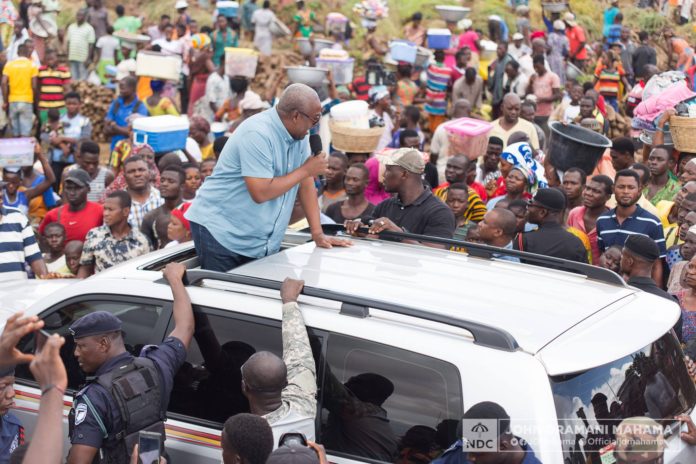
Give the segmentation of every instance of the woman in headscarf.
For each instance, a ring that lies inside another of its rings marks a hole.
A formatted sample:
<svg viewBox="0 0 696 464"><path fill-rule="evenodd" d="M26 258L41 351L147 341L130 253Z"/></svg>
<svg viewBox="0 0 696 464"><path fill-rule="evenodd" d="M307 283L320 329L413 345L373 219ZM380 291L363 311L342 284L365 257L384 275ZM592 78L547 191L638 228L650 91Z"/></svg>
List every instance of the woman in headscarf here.
<svg viewBox="0 0 696 464"><path fill-rule="evenodd" d="M382 183L384 168L377 157L372 157L365 162L365 166L368 168L369 174L369 181L364 193L366 198L371 204L376 205L392 196L383 187Z"/></svg>
<svg viewBox="0 0 696 464"><path fill-rule="evenodd" d="M488 202L488 209L490 209L508 193L506 184L513 169L517 169L525 178L526 185L525 198L531 198L539 188L547 188L548 184L544 172L544 167L537 161L533 157L533 151L530 145L526 142L519 142L508 146L503 152L500 159L501 177L503 183L496 192L496 198ZM506 190L501 190L502 186Z"/></svg>
<svg viewBox="0 0 696 464"><path fill-rule="evenodd" d="M565 85L565 59L568 55L570 46L569 41L565 33L566 26L562 20L556 20L553 24L553 31L550 33L547 41L549 52L547 57L550 69L553 73L557 74L560 80L561 86Z"/></svg>
<svg viewBox="0 0 696 464"><path fill-rule="evenodd" d="M190 74L190 87L188 113L189 117L193 115L194 106L197 101L205 95L206 83L209 76L216 69L212 59L213 54L212 51L211 40L209 36L205 34L197 34L192 37L193 55L189 66Z"/></svg>
<svg viewBox="0 0 696 464"><path fill-rule="evenodd" d="M165 82L161 80L152 80L150 83L150 87L152 91L152 95L145 100L145 105L149 112L149 116L157 116L168 115L179 116L179 111L174 102L168 97L162 96L165 86Z"/></svg>

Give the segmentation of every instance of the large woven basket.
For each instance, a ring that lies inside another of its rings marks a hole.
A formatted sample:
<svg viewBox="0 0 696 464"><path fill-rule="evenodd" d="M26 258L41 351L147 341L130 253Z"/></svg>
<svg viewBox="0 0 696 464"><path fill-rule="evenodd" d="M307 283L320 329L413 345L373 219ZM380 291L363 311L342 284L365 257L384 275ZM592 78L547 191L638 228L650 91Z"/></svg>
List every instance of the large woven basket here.
<svg viewBox="0 0 696 464"><path fill-rule="evenodd" d="M696 152L696 118L683 117L677 116L672 116L669 121L670 132L676 149L681 152Z"/></svg>
<svg viewBox="0 0 696 464"><path fill-rule="evenodd" d="M384 127L378 127L367 129L361 129L343 126L337 124L330 120L330 128L332 140L332 144L335 149L347 153L373 153L377 148L380 139L385 129Z"/></svg>

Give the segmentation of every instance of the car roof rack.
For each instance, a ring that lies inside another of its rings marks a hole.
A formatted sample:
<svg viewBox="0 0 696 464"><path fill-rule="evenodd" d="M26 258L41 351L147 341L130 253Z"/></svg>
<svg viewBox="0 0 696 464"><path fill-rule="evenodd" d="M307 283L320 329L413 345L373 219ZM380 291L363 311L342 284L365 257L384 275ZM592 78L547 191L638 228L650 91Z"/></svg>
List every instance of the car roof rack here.
<svg viewBox="0 0 696 464"><path fill-rule="evenodd" d="M457 240L423 235L405 232L384 231L377 234L379 239L392 241L413 240L464 248L469 255L480 258L492 259L504 256L515 257L526 262L583 275L589 279L600 281L609 284L623 287L627 286L623 279L617 274L607 269L583 263L528 252ZM340 232L345 232L345 227L340 224L327 224L322 226L325 234L334 235ZM368 228L360 228L358 232L367 234Z"/></svg>
<svg viewBox="0 0 696 464"><path fill-rule="evenodd" d="M468 331L474 336L474 343L487 347L511 352L516 350L520 347L514 337L507 331L480 323L387 302L313 287L304 286L301 293L305 296L335 301L342 303L340 312L345 315L363 318L368 317L370 308L417 318L460 328ZM251 286L274 290L280 290L283 282L261 278L236 274L205 270L190 269L186 271L184 281L185 286L195 286L206 280L218 281ZM166 279L159 279L156 283L166 283Z"/></svg>

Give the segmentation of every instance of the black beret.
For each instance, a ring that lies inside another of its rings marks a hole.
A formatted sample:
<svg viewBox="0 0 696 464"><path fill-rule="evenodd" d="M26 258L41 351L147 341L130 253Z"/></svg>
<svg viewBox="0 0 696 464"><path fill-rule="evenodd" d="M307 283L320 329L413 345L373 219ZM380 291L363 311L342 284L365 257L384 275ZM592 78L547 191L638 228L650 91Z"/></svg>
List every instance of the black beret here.
<svg viewBox="0 0 696 464"><path fill-rule="evenodd" d="M631 235L626 239L624 247L633 254L647 261L656 261L659 257L659 249L654 240L646 236L640 235Z"/></svg>
<svg viewBox="0 0 696 464"><path fill-rule="evenodd" d="M562 211L566 206L566 198L562 192L553 188L544 188L537 191L533 198L533 202L551 211Z"/></svg>
<svg viewBox="0 0 696 464"><path fill-rule="evenodd" d="M71 325L69 330L74 339L78 339L90 336L98 335L112 332L121 331L122 327L121 321L111 313L104 311L97 311L84 316Z"/></svg>

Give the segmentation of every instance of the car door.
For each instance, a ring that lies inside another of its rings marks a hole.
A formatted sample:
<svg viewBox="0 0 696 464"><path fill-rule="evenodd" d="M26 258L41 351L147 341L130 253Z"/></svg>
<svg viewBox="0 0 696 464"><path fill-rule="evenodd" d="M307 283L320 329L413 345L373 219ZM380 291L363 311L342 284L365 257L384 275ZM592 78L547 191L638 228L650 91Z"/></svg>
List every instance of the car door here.
<svg viewBox="0 0 696 464"><path fill-rule="evenodd" d="M220 443L221 430L225 420L235 414L249 411L248 403L241 391L241 367L252 354L261 351L270 351L282 357L281 321L224 310L195 306L196 331L188 351L186 362L176 377L168 412L168 432L167 449L173 461L206 464L219 464L221 458ZM325 338L322 332L307 329L317 361Z"/></svg>
<svg viewBox="0 0 696 464"><path fill-rule="evenodd" d="M143 346L150 344L159 344L164 339L165 331L171 317L171 302L138 297L110 295L85 295L64 301L40 313L39 317L45 321L45 330L50 333L57 333L65 337L66 341L61 350L61 357L68 373L68 388L66 392L66 407L72 404L72 397L84 382L85 378L78 365L73 354L75 342L69 332L69 327L82 316L97 311L108 311L122 320L126 348L131 354L138 355ZM31 437L35 427L39 407L40 391L27 365L21 365L16 368L16 407L14 411L25 427L27 436ZM34 335L23 338L18 347L22 352L32 352L34 348ZM65 444L66 453L70 446L68 438L67 412L64 420Z"/></svg>

